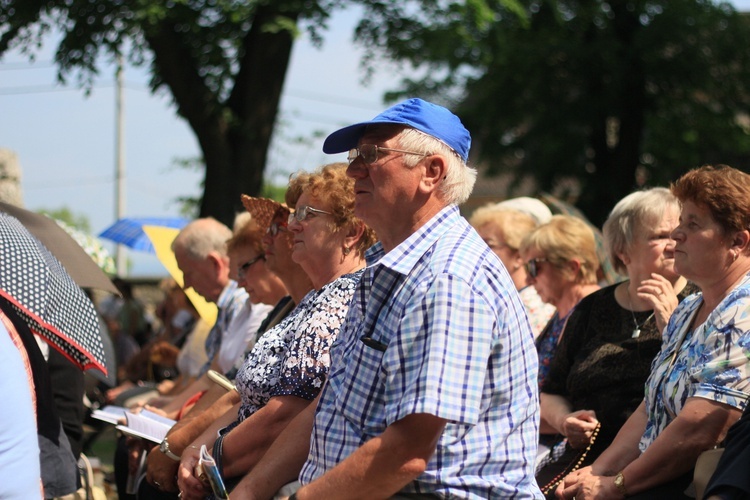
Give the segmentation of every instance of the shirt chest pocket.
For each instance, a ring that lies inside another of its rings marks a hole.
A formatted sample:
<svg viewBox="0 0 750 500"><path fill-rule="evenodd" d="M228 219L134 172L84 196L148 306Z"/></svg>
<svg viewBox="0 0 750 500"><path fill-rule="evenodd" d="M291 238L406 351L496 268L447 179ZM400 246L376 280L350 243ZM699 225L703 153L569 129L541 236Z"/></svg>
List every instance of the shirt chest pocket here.
<svg viewBox="0 0 750 500"><path fill-rule="evenodd" d="M353 426L370 437L381 434L387 426L386 415L385 373L383 369L383 361L386 351L368 345L357 336L344 351L341 362L337 366L332 374L330 382L335 385L338 393L337 408Z"/></svg>

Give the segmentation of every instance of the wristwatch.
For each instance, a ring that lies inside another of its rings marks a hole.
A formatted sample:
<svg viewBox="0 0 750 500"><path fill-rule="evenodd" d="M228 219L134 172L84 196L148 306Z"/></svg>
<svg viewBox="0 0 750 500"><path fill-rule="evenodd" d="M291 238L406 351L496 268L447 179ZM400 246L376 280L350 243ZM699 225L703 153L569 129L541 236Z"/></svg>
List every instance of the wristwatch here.
<svg viewBox="0 0 750 500"><path fill-rule="evenodd" d="M624 497L628 496L624 481L624 477L622 471L621 471L616 474L616 475L614 479L614 484L616 488Z"/></svg>
<svg viewBox="0 0 750 500"><path fill-rule="evenodd" d="M170 451L169 446L168 439L169 438L165 437L159 446L159 450L165 455L176 462L180 462L181 460L180 456L179 456L174 453Z"/></svg>

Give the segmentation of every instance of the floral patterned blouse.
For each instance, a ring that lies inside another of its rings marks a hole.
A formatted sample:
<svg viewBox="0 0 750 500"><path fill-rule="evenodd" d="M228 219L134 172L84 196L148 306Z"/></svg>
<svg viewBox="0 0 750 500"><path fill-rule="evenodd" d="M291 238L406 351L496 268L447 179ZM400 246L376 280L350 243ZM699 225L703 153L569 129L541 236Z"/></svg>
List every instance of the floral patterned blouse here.
<svg viewBox="0 0 750 500"><path fill-rule="evenodd" d="M558 342L568 319L575 308L574 306L565 316L561 318L556 311L540 334L536 339L536 344L538 356L538 384L539 388L543 387L550 369L550 365L558 345Z"/></svg>
<svg viewBox="0 0 750 500"><path fill-rule="evenodd" d="M313 400L319 392L326 378L330 364L329 349L335 339L346 316L353 293L363 272L359 271L341 277L317 290L310 291L300 303L283 321L261 336L247 357L235 380L242 402L238 417L240 422L264 406L272 396L292 395L308 400Z"/></svg>
<svg viewBox="0 0 750 500"><path fill-rule="evenodd" d="M750 275L747 275L736 288L732 290L710 314L704 323L687 332L692 319L702 303L702 294L698 293L685 299L675 310L665 331L661 350L652 364L650 376L646 384L645 401L648 418L645 431L638 446L642 453L676 417L690 397L700 397L725 404L743 410L750 392ZM673 367L672 357L677 352Z"/></svg>

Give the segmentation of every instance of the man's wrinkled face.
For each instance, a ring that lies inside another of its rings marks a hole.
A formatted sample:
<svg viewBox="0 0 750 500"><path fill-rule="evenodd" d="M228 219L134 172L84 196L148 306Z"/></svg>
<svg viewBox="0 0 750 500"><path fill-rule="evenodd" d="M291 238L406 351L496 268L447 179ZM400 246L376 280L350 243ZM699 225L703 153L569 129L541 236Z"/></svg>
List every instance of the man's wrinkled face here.
<svg viewBox="0 0 750 500"><path fill-rule="evenodd" d="M378 232L387 227L390 221L398 220L403 214L404 208L415 198L421 178L421 169L417 167L409 168L404 163L404 153L388 151L381 151L376 160L368 164L360 156L353 160L347 170L347 174L355 180L355 214ZM385 148L402 149L394 136L397 132L391 128L367 130L357 145L372 144Z"/></svg>
<svg viewBox="0 0 750 500"><path fill-rule="evenodd" d="M225 284L222 284L214 261L209 256L205 259L197 259L190 257L183 249L177 249L174 253L178 266L183 273L184 285L184 289L193 288L200 295L210 302L217 302Z"/></svg>

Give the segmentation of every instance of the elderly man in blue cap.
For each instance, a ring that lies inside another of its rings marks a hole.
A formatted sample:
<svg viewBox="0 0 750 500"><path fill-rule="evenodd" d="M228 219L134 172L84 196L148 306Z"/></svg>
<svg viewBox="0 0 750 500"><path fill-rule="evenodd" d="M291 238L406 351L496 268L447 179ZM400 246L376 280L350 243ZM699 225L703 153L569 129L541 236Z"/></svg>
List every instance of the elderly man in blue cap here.
<svg viewBox="0 0 750 500"><path fill-rule="evenodd" d="M419 99L409 99L386 110L371 121L346 127L328 136L322 149L327 153L349 152L349 175L355 179L355 213L377 231L380 241L366 253L368 266L355 295L344 327L331 351L332 368L316 409L298 417L236 491L250 498L267 498L303 464L296 499L409 498L543 498L533 478L538 428L537 360L529 324L513 284L498 258L460 215L457 206L469 198L477 173L466 165L471 137L458 118L446 109ZM305 446L312 426L310 447Z"/></svg>

